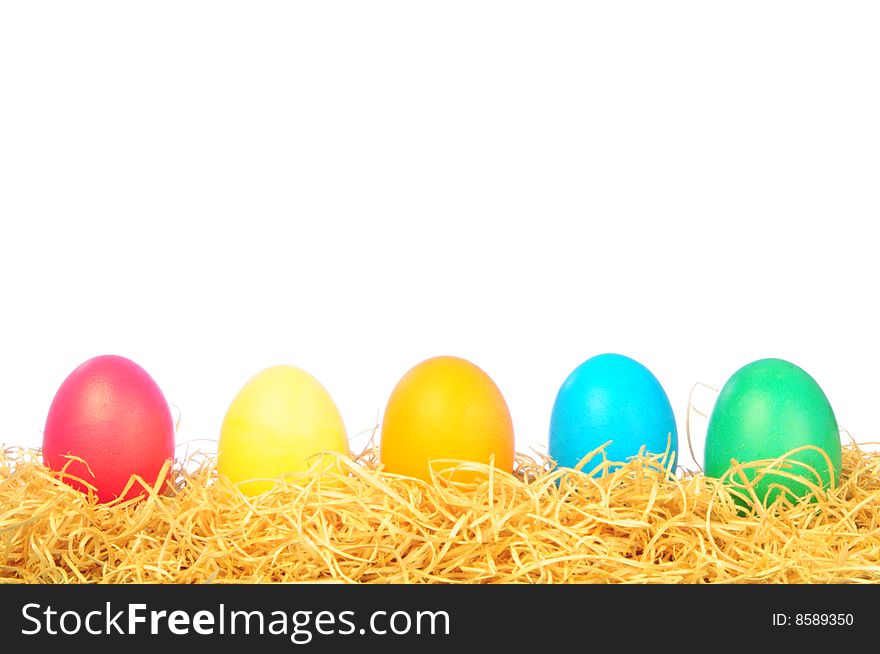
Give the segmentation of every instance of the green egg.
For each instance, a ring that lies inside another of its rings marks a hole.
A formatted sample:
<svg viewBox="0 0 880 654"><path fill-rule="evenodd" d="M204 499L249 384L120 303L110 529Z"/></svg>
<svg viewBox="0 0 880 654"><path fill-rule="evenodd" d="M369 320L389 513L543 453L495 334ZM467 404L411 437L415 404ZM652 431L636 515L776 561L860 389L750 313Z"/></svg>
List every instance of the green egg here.
<svg viewBox="0 0 880 654"><path fill-rule="evenodd" d="M803 446L814 446L822 450L827 456L814 449L803 450L787 458L784 464L774 468L785 473L767 472L755 482L761 470L747 467L744 471L757 496L765 506L771 505L782 491L793 501L808 495L810 488L799 479L827 488L839 479L842 455L839 429L831 406L825 394L813 378L798 366L780 359L762 359L749 364L737 371L724 385L710 417L705 447L705 475L712 477L722 477L731 467L732 458L742 464L776 458ZM744 489L733 490L737 498L747 501ZM740 478L730 478L732 489L744 481Z"/></svg>

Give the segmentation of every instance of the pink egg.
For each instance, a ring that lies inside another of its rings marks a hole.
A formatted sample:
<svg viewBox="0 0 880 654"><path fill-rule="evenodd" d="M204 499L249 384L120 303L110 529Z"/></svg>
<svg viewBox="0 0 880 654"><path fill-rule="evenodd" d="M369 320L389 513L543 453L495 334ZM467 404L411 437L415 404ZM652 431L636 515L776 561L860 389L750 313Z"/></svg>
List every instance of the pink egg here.
<svg viewBox="0 0 880 654"><path fill-rule="evenodd" d="M150 486L156 485L164 465L174 457L174 424L168 404L156 383L144 369L124 357L105 355L88 360L73 371L64 381L56 394L49 411L43 438L43 461L51 470L60 471L66 467L65 482L76 488L87 492L87 486L66 475L78 477L93 487L100 502L113 501L122 494L132 475L138 475ZM143 495L145 488L137 482L125 493L124 500ZM83 462L69 459L70 455L80 458Z"/></svg>

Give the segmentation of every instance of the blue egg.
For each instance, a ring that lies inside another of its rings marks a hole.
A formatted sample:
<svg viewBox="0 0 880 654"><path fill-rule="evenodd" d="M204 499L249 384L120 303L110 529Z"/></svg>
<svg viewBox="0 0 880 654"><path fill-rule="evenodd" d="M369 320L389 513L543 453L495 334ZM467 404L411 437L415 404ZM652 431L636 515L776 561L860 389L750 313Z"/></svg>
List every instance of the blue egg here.
<svg viewBox="0 0 880 654"><path fill-rule="evenodd" d="M608 441L612 441L604 450L609 461L622 462L638 454L643 446L648 453L661 455L669 451L670 469L674 470L677 453L678 441L675 419L668 397L655 376L642 364L628 357L617 354L602 354L586 360L570 374L558 392L552 412L549 442L549 454L560 467L574 467L588 454ZM597 455L583 467L589 473L602 463L601 455Z"/></svg>

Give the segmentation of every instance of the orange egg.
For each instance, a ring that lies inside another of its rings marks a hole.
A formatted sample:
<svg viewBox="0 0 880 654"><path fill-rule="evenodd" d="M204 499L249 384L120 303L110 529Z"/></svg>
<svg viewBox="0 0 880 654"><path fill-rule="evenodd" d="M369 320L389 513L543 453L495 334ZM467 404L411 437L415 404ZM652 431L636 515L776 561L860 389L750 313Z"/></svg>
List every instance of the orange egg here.
<svg viewBox="0 0 880 654"><path fill-rule="evenodd" d="M512 422L508 407L499 389L488 375L476 365L457 357L444 356L429 359L412 368L399 382L392 393L384 414L380 444L380 459L386 472L429 480L432 468L435 472L455 465L448 462L430 463L443 459L489 464L494 459L494 466L505 471L512 471L514 456L514 438ZM453 474L455 481L473 481L477 475L473 472L461 470Z"/></svg>

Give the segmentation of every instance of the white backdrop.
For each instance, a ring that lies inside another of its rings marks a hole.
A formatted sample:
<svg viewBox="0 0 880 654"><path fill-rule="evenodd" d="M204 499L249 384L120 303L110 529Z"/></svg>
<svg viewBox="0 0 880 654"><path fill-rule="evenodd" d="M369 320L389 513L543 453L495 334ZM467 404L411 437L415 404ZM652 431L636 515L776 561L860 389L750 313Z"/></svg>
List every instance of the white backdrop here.
<svg viewBox="0 0 880 654"><path fill-rule="evenodd" d="M780 356L803 366L824 386L842 425L863 442L880 439L877 221L880 205L880 6L873 2L556 2L187 2L5 2L0 9L0 313L0 443L38 445L49 404L60 381L81 361L101 353L120 353L144 365L182 413L180 440L216 437L227 404L250 375L273 363L295 363L316 375L335 397L352 435L374 425L396 380L417 361L444 352L469 358L489 372L509 400L520 449L545 445L552 400L567 372L591 354L614 350L635 357L652 369L670 394L683 433L688 393L696 381L720 386L734 370L757 357Z"/></svg>

